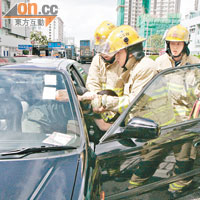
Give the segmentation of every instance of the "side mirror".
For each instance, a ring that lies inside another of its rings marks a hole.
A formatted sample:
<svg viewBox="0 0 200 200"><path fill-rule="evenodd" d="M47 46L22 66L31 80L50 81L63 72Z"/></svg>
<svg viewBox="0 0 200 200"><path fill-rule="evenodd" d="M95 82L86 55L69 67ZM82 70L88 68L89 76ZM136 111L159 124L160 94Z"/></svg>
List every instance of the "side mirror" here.
<svg viewBox="0 0 200 200"><path fill-rule="evenodd" d="M125 127L121 127L113 134L109 136L108 135L104 141L107 141L113 139L129 139L133 138L146 139L152 139L157 138L160 134L160 129L159 125L152 120L145 118L138 117L134 117L129 121Z"/></svg>
<svg viewBox="0 0 200 200"><path fill-rule="evenodd" d="M152 120L145 118L137 117L133 117L124 128L124 131L121 133L127 136L124 137L127 137L143 139L152 139L157 138L160 134L160 130L159 125Z"/></svg>

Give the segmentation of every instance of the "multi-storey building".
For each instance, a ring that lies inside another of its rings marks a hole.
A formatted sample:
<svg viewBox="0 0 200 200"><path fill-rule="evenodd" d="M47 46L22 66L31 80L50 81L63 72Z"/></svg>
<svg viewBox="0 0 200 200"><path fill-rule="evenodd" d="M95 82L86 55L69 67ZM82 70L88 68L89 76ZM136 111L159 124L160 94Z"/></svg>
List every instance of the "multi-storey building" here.
<svg viewBox="0 0 200 200"><path fill-rule="evenodd" d="M142 13L142 0L125 0L124 15L124 24L129 25L130 25L136 29L137 19L137 17L141 15Z"/></svg>
<svg viewBox="0 0 200 200"><path fill-rule="evenodd" d="M200 11L200 1L199 0L195 0L195 5L194 10L196 11Z"/></svg>
<svg viewBox="0 0 200 200"><path fill-rule="evenodd" d="M64 24L61 18L60 17L56 17L48 26L42 26L34 27L34 31L41 31L43 35L45 35L46 36L48 41L55 42L63 42L63 30Z"/></svg>
<svg viewBox="0 0 200 200"><path fill-rule="evenodd" d="M25 26L19 27L16 26L15 23L14 19L5 19L3 18L1 22L0 33L0 56L12 56L18 52L18 45L30 45L30 41L29 38L30 34L30 30L29 27ZM2 13L0 15L3 16L17 3L22 2L28 3L30 1L28 0L2 0L0 7L1 6L0 12Z"/></svg>
<svg viewBox="0 0 200 200"><path fill-rule="evenodd" d="M60 17L56 17L55 20L54 19L50 25L49 23L48 29L48 33L47 38L52 41L55 42L60 41L58 42L63 42L63 28L64 24L61 18Z"/></svg>
<svg viewBox="0 0 200 200"><path fill-rule="evenodd" d="M200 9L199 11L193 12L188 13L185 17L186 18L182 20L181 23L183 25L189 30L190 34L190 41L189 45L190 51L193 55L194 54L200 55Z"/></svg>
<svg viewBox="0 0 200 200"><path fill-rule="evenodd" d="M150 7L149 14L157 18L167 18L169 14L180 13L180 6L181 0L150 0L149 3L150 3ZM125 0L124 5L124 24L126 24L130 25L136 29L138 29L137 24L138 16L141 16L143 13L144 15L144 10L143 5L147 2L144 2L149 0Z"/></svg>
<svg viewBox="0 0 200 200"><path fill-rule="evenodd" d="M169 14L180 13L180 6L181 0L151 0L151 3L150 14L157 17L158 18L167 18Z"/></svg>

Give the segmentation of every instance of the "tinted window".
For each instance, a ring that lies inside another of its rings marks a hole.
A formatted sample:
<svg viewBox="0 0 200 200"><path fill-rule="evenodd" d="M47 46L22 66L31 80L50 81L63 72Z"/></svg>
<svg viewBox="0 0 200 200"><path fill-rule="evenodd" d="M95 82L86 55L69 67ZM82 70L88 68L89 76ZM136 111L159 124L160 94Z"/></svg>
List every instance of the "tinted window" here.
<svg viewBox="0 0 200 200"><path fill-rule="evenodd" d="M73 110L74 107L65 77L61 73L52 71L34 71L26 70L28 71L0 70L0 93L1 97L0 110L0 140L2 149L33 147L48 145L70 145L78 146L80 141L79 133L80 135L76 114Z"/></svg>
<svg viewBox="0 0 200 200"><path fill-rule="evenodd" d="M162 126L168 125L180 122L190 119L194 118L192 111L194 103L197 100L200 93L200 69L191 67L187 68L183 68L169 73L165 73L158 77L144 92L134 105L126 120L127 121L134 116L149 118L155 121Z"/></svg>

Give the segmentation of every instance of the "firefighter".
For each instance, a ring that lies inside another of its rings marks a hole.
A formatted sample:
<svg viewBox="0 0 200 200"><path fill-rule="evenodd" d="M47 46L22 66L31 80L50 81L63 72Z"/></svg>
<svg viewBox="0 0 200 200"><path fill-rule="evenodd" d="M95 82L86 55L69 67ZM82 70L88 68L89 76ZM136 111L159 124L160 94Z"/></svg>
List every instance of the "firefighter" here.
<svg viewBox="0 0 200 200"><path fill-rule="evenodd" d="M199 63L200 61L197 57L190 55L190 51L188 47L189 43L189 39L190 39L189 35L189 31L183 26L179 24L179 25L174 26L172 27L167 31L165 39L166 43L166 53L163 55L157 58L156 61L158 65L158 71L165 70L163 69L174 67L182 66L188 64L192 64Z"/></svg>
<svg viewBox="0 0 200 200"><path fill-rule="evenodd" d="M104 94L105 95L99 95L95 97L92 101L93 109L96 112L114 111L115 112L121 113L127 108L130 103L134 98L141 90L154 76L157 73L156 68L156 63L151 59L145 56L143 49L143 43L145 39L139 36L137 32L129 25L121 25L112 31L105 43L103 51L106 55L115 56L115 59L123 71L127 73L126 79L124 79L125 83L123 93L123 95L116 97Z"/></svg>
<svg viewBox="0 0 200 200"><path fill-rule="evenodd" d="M161 147L148 152L143 155L141 161L138 165L131 178L130 183L129 189L143 185L154 173L162 160L166 157L171 150L173 150L176 160L175 168L174 173L176 175L186 172L192 169L194 161L196 157L196 152L192 145L193 138L188 136L188 141L182 144L177 144L173 146L168 145L163 148L162 145L168 139L173 136L167 134L147 143L146 149L149 149L153 143L161 145ZM199 62L199 60L189 54L189 50L188 46L189 42L189 33L186 28L180 25L177 25L168 30L165 38L166 42L166 54L163 55L157 58L156 62L157 62L158 71L168 68L181 66L187 64L193 64ZM171 105L175 115L175 119L169 123L176 123L188 119L189 113L187 109L193 106L188 106L190 100L189 95L186 95L189 90L189 86L196 82L190 78L196 75L189 73L185 75L185 82L183 82L183 79L176 74L175 77L167 81L168 82L172 98ZM190 179L186 179L169 184L169 190L170 194L173 198L177 196L188 187L192 180ZM169 117L168 113L165 115Z"/></svg>
<svg viewBox="0 0 200 200"><path fill-rule="evenodd" d="M147 82L149 82L157 72L155 63L152 59L145 57L142 44L145 39L139 36L137 32L129 25L121 25L113 30L108 37L105 43L101 44L101 52L111 57L116 57L114 62L119 68L115 68L120 75L117 82L114 68L106 71L109 76L106 77L109 84L106 88L115 84L115 91L118 92L118 96L110 96L109 94L97 95L94 96L91 103L93 108L93 112L104 113L109 111L121 114L125 110L136 95L137 95ZM119 172L120 163L116 163L114 162L111 168L109 173L115 174L117 170ZM100 78L104 82L105 75Z"/></svg>
<svg viewBox="0 0 200 200"><path fill-rule="evenodd" d="M90 66L86 83L86 88L89 90L81 98L81 100L89 100L93 99L95 95L103 90L107 90L108 94L113 92L117 95L114 96L122 96L123 94L124 83L126 79L127 72L123 72L123 70L115 60L115 56L113 54L112 56L104 54L101 51L108 36L116 27L114 24L108 21L103 21L96 29L94 36L95 40L95 45L97 53L94 57ZM100 114L93 116L95 121L100 130L105 132L112 124L114 120L118 117L118 113L110 111L111 112L104 112Z"/></svg>
<svg viewBox="0 0 200 200"><path fill-rule="evenodd" d="M129 71L124 71L122 67L118 63L115 59L115 55L107 55L102 52L105 42L111 32L116 29L115 25L108 21L103 21L97 28L94 35L95 41L95 45L97 53L94 57L90 66L88 74L86 84L86 88L89 90L83 95L81 100L91 100L98 94L106 94L105 91L110 95L119 97L123 95L124 85L129 75ZM106 111L93 115L93 119L97 125L101 132L95 130L95 141L97 141L112 124L116 120L119 115L118 111ZM120 171L120 164L118 161L117 163L113 162L109 169L106 171L109 179L112 175L116 178Z"/></svg>
<svg viewBox="0 0 200 200"><path fill-rule="evenodd" d="M170 28L166 33L165 39L166 43L166 53L155 60L158 65L158 72L167 68L179 67L185 65L200 63L200 59L194 56L190 55L190 51L188 47L190 38L189 31L183 26L179 24ZM172 94L174 94L173 102L174 108L176 115L177 121L181 121L185 120L184 117L189 116L185 113L188 113L189 103L189 99L185 97L190 95L185 95L187 91L179 93L176 88L184 87L185 84L187 89L194 81L195 76L191 74L186 75L186 80L189 80L185 83L181 83L177 77L173 80L172 87ZM174 146L174 150L176 161L174 173L176 175L186 172L192 169L194 161L196 157L196 151L192 145L192 142L188 142L181 145ZM177 196L189 186L193 179L187 179L185 180L178 181L170 184L168 190L172 196Z"/></svg>

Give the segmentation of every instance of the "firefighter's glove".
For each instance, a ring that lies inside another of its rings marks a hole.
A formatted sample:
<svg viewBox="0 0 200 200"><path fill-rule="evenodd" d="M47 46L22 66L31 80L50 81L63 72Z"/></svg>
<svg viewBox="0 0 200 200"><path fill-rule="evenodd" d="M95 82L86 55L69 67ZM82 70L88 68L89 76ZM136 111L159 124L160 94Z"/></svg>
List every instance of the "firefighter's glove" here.
<svg viewBox="0 0 200 200"><path fill-rule="evenodd" d="M106 101L107 95L97 95L91 103L92 103L93 111L97 113L102 113L106 111Z"/></svg>
<svg viewBox="0 0 200 200"><path fill-rule="evenodd" d="M102 105L102 95L97 95L91 102L93 109L99 109Z"/></svg>

